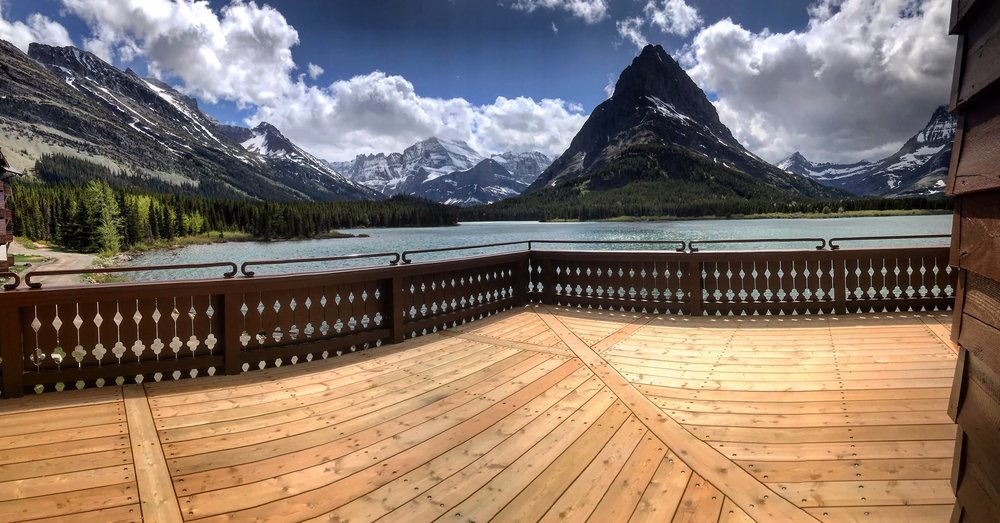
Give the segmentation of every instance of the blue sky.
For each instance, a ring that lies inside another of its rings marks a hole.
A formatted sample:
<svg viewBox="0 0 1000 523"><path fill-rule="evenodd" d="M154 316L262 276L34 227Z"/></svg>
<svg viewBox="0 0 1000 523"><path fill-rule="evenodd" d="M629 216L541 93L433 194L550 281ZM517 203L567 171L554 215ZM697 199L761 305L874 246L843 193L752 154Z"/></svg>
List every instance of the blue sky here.
<svg viewBox="0 0 1000 523"><path fill-rule="evenodd" d="M272 0L267 2L170 0L0 0L0 35L25 48L27 39L83 47L116 64L155 75L199 99L204 110L223 122L250 124L266 119L319 156L339 161L359 153L398 150L431 134L466 140L482 150L535 149L558 155L592 109L607 97L607 88L645 42L659 43L676 56L718 107L723 120L746 146L773 162L796 149L817 160L852 160L876 157L890 151L918 129L946 96L955 41L944 34L949 0L387 0L354 1Z"/></svg>

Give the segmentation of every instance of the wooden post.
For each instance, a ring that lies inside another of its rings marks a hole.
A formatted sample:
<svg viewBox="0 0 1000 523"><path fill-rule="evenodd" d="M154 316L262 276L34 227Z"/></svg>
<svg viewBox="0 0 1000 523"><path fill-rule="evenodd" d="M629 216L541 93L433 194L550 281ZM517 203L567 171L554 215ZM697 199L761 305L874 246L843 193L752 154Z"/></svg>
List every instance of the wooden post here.
<svg viewBox="0 0 1000 523"><path fill-rule="evenodd" d="M516 262L514 270L515 272L513 280L514 297L516 306L523 306L529 303L529 261L530 255L526 253L523 261Z"/></svg>
<svg viewBox="0 0 1000 523"><path fill-rule="evenodd" d="M242 334L242 328L241 321L242 313L240 309L242 292L236 291L231 291L223 294L223 353L225 374L230 375L240 374L242 370L242 354L240 338Z"/></svg>
<svg viewBox="0 0 1000 523"><path fill-rule="evenodd" d="M3 369L2 398L17 398L23 396L23 364L24 358L21 350L19 316L17 308L9 305L0 307L0 353Z"/></svg>
<svg viewBox="0 0 1000 523"><path fill-rule="evenodd" d="M392 335L391 343L400 343L404 341L405 333L405 317L402 304L403 302L403 284L402 277L398 275L394 275L388 280L389 286L389 324Z"/></svg>
<svg viewBox="0 0 1000 523"><path fill-rule="evenodd" d="M543 287L543 290L541 296L541 303L551 305L555 303L555 291L554 287L555 283L555 276L551 260L546 260L542 262L540 280L539 280Z"/></svg>
<svg viewBox="0 0 1000 523"><path fill-rule="evenodd" d="M701 275L702 269L700 261L687 261L685 275L681 283L684 293L688 300L688 313L692 316L699 316L703 315L703 283Z"/></svg>
<svg viewBox="0 0 1000 523"><path fill-rule="evenodd" d="M833 285L835 296L835 305L834 314L847 314L846 300L847 288L846 279L847 275L845 258L837 253L834 253Z"/></svg>

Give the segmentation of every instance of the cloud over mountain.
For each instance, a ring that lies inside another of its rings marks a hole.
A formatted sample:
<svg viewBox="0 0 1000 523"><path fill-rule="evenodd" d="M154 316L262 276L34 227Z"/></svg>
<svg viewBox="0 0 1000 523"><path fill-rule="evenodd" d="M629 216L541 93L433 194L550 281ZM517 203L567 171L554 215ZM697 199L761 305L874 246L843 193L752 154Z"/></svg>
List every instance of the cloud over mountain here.
<svg viewBox="0 0 1000 523"><path fill-rule="evenodd" d="M944 0L823 0L809 9L810 21L805 31L780 33L751 31L726 18L702 29L685 50L683 62L691 76L702 88L715 93L721 119L747 147L773 162L795 150L824 161L841 161L883 157L899 147L912 129L920 127L931 109L946 102L953 68L955 39L947 35L950 1Z"/></svg>
<svg viewBox="0 0 1000 523"><path fill-rule="evenodd" d="M144 59L154 76L176 84L180 91L211 103L225 99L254 110L247 123L254 124L265 120L278 126L293 140L328 160L348 159L359 153L399 149L432 135L463 140L492 152L536 150L558 155L585 119L579 107L558 99L498 98L493 104L475 105L462 98L444 99L420 96L413 84L403 77L375 71L323 86L306 84L306 78L315 79L323 70L308 65L300 71L291 53L300 36L279 11L267 5L237 0L216 12L206 3L189 0L63 0L65 9L86 21L93 35L83 43L87 49L107 59ZM560 7L587 20L600 20L606 7L603 1L570 0L563 2L542 1L523 8Z"/></svg>

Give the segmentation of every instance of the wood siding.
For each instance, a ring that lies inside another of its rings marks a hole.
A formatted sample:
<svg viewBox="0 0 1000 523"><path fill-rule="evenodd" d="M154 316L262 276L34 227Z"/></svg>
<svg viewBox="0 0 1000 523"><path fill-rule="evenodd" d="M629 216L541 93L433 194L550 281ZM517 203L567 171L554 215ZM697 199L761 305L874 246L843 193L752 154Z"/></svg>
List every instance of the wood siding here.
<svg viewBox="0 0 1000 523"><path fill-rule="evenodd" d="M951 104L959 119L948 184L948 193L956 197L951 262L959 271L952 336L961 346L950 403L949 413L959 426L953 464L952 483L957 499L952 521L993 522L1000 513L1000 447L995 446L1000 429L1000 59L1000 2L985 0L953 0L951 29L959 38Z"/></svg>

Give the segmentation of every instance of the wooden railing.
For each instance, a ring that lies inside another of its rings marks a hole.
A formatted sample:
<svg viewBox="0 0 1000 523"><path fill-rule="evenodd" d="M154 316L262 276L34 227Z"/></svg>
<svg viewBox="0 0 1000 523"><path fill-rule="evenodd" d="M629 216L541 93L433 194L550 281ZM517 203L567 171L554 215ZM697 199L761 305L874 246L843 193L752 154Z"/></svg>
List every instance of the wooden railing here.
<svg viewBox="0 0 1000 523"><path fill-rule="evenodd" d="M436 332L532 302L653 313L712 315L795 314L945 310L952 306L955 282L948 264L948 247L727 252L565 251L529 250L448 260L284 275L13 290L0 293L0 350L3 397L17 397L24 393L238 373L326 358Z"/></svg>

